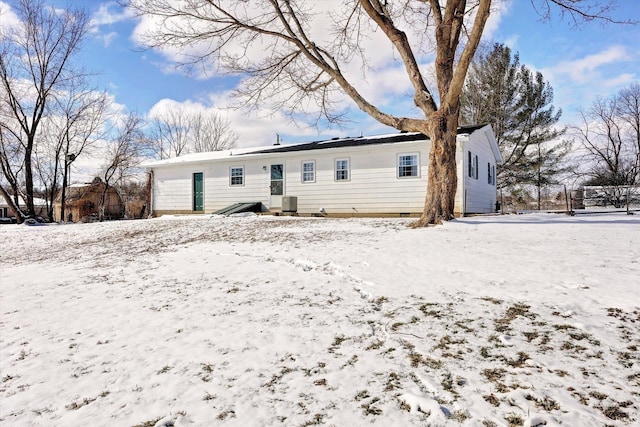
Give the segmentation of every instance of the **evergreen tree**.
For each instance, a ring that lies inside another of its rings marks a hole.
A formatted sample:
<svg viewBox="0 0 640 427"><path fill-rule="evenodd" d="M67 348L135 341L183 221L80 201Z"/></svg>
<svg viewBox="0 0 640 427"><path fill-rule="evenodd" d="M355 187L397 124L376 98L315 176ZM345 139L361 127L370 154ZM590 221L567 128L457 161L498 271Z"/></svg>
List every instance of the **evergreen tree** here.
<svg viewBox="0 0 640 427"><path fill-rule="evenodd" d="M522 185L533 185L537 187L539 201L542 188L557 183L558 176L568 169L561 164L568 153L568 142L557 142L567 129L557 127L562 112L553 106L553 89L540 72L533 72L520 63L518 52L512 55L511 48L497 42L488 50L481 53L472 65L463 92L461 112L461 123L466 124L489 123L493 126L494 132L504 160L498 171L497 178L498 187L510 190Z"/></svg>
<svg viewBox="0 0 640 427"><path fill-rule="evenodd" d="M516 115L519 108L518 85L519 57L517 53L512 57L510 47L495 43L491 50L483 48L477 58L472 64L464 88L461 99L461 115L460 119L463 124L472 124L491 123L498 144L501 148L506 164L510 157L501 147L511 145L508 141L515 126Z"/></svg>

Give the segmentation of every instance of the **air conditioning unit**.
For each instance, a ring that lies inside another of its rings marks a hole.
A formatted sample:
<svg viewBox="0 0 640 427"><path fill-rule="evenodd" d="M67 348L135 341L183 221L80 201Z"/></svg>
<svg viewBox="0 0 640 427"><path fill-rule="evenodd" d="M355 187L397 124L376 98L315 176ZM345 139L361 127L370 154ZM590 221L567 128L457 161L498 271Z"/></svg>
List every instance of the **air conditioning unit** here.
<svg viewBox="0 0 640 427"><path fill-rule="evenodd" d="M282 212L297 212L297 197L295 196L282 196Z"/></svg>

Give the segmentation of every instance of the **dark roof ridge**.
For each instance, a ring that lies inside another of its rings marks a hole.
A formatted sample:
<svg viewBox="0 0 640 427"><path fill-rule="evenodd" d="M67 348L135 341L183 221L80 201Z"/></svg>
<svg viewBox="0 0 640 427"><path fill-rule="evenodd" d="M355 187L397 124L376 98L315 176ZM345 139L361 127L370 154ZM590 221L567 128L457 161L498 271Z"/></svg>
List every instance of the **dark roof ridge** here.
<svg viewBox="0 0 640 427"><path fill-rule="evenodd" d="M426 135L416 132L409 133L405 132L401 132L397 134L388 134L376 136L366 136L334 138L303 143L287 145L272 146L261 150L238 154L240 156L244 155L289 152L331 148L350 147L365 145L372 145L388 143L395 143L412 141L420 139L430 139ZM459 126L457 130L457 135L471 133L487 125L482 125L475 125Z"/></svg>

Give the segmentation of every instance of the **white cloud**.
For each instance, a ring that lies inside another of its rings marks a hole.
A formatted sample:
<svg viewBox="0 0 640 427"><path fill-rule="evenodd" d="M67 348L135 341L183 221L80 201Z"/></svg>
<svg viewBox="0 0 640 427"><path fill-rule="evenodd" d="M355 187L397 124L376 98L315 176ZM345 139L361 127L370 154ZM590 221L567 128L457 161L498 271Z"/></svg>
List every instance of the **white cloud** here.
<svg viewBox="0 0 640 427"><path fill-rule="evenodd" d="M512 6L512 2L505 0L497 0L492 6L489 17L485 25L483 33L483 40L492 40L499 29L503 18L508 16L511 10Z"/></svg>
<svg viewBox="0 0 640 427"><path fill-rule="evenodd" d="M361 33L366 35L360 39L359 48L362 55L356 53L340 63L342 71L362 95L373 104L382 107L401 105L408 111L412 105L413 89L400 56L384 33L373 25L367 17L360 22ZM313 15L308 30L309 37L320 46L327 46L327 50L332 50L335 36L334 26L336 17L341 20L350 15L349 3L337 0L328 0L313 3L309 12ZM258 38L249 42L245 36L239 36L225 44L225 51L231 55L255 63L285 49L282 42L274 43L270 40ZM422 16L406 15L397 18L398 26L408 34L420 63L431 64L434 58L430 30L424 31ZM153 48L168 61L159 65L165 74L177 72L174 64L188 62L195 57L206 57L208 52L216 48L216 41L207 40L187 46L164 46ZM186 23L183 19L173 18L165 21L146 13L140 19L131 37L136 43L144 45L160 25L204 28L202 21ZM209 57L190 70L193 77L204 80L217 72L226 72L214 58ZM510 5L500 1L495 5L485 31L490 35L495 31ZM267 104L278 105L283 101L294 99L291 88L281 88L274 93L269 93ZM354 108L353 103L338 89L335 100L339 109ZM309 103L305 105L310 116L318 112L320 108ZM262 9L256 8L248 12L256 16L260 15ZM314 74L313 66L307 63L307 74ZM350 28L357 27L352 21ZM139 0L143 5L145 0Z"/></svg>
<svg viewBox="0 0 640 427"><path fill-rule="evenodd" d="M4 30L18 26L20 24L20 20L9 5L5 2L0 1L0 30Z"/></svg>
<svg viewBox="0 0 640 427"><path fill-rule="evenodd" d="M577 83L585 83L600 77L599 71L604 66L629 60L630 56L624 46L615 45L597 53L591 54L579 59L568 61L564 61L546 70L544 74L561 75L569 77L573 81Z"/></svg>
<svg viewBox="0 0 640 427"><path fill-rule="evenodd" d="M91 17L90 25L93 29L105 25L111 25L116 23L133 19L135 15L132 11L126 8L122 8L115 2L108 2L100 5L97 11Z"/></svg>
<svg viewBox="0 0 640 427"><path fill-rule="evenodd" d="M550 67L540 69L542 73L554 89L554 104L563 108L563 121L569 124L580 120L577 111L581 108L588 108L597 96L608 96L628 84L638 79L638 73L628 72L634 70L628 66L629 62L633 63L634 59L625 46L614 45L576 59L564 61Z"/></svg>
<svg viewBox="0 0 640 427"><path fill-rule="evenodd" d="M114 40L118 37L118 33L116 32L111 32L102 36L103 43L105 47L109 47Z"/></svg>
<svg viewBox="0 0 640 427"><path fill-rule="evenodd" d="M518 49L518 44L520 39L520 35L513 35L506 39L505 39L503 43L513 51L517 51Z"/></svg>
<svg viewBox="0 0 640 427"><path fill-rule="evenodd" d="M629 85L638 79L639 76L637 74L629 73L624 73L607 79L603 81L603 85L610 88L618 88L622 86Z"/></svg>
<svg viewBox="0 0 640 427"><path fill-rule="evenodd" d="M102 32L102 27L109 27L120 22L131 20L135 18L135 16L131 10L121 7L115 2L101 3L98 9L91 17L89 24L89 31L93 36L102 41L103 47L109 47L119 35L117 31Z"/></svg>

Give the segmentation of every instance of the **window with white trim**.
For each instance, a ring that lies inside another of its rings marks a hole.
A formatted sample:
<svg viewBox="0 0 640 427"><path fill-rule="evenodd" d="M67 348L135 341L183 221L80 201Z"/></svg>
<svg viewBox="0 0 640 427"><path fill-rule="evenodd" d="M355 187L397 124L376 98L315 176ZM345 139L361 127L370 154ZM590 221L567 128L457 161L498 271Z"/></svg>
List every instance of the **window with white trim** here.
<svg viewBox="0 0 640 427"><path fill-rule="evenodd" d="M303 162L302 163L302 182L304 183L308 183L315 182L315 161L305 161Z"/></svg>
<svg viewBox="0 0 640 427"><path fill-rule="evenodd" d="M419 177L419 167L418 154L398 154L398 166L397 175L399 178L408 177Z"/></svg>
<svg viewBox="0 0 640 427"><path fill-rule="evenodd" d="M475 179L478 179L478 157L477 155L473 155L471 151L468 151L468 176Z"/></svg>
<svg viewBox="0 0 640 427"><path fill-rule="evenodd" d="M337 159L335 163L335 181L348 181L350 178L349 159Z"/></svg>
<svg viewBox="0 0 640 427"><path fill-rule="evenodd" d="M231 167L230 170L230 185L233 186L240 186L244 185L244 167L242 166L237 166L235 167Z"/></svg>

